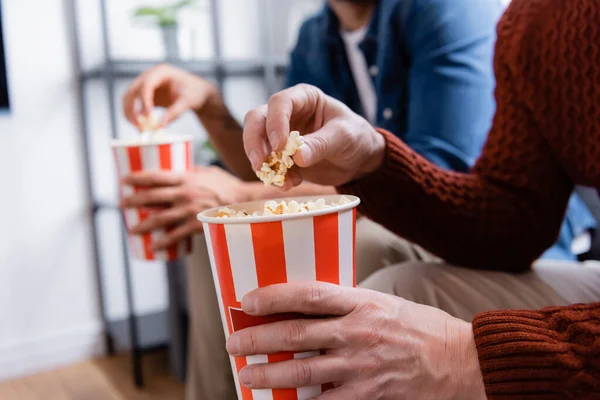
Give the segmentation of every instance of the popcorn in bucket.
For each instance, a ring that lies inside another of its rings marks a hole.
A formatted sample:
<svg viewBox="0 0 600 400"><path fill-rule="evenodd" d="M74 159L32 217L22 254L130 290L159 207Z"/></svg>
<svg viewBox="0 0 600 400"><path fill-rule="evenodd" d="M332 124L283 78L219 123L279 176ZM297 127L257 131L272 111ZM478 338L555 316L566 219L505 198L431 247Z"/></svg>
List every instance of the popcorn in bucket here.
<svg viewBox="0 0 600 400"><path fill-rule="evenodd" d="M281 201L257 201L208 210L197 216L203 225L224 328L227 337L238 330L270 322L293 318L290 314L265 317L256 317L245 314L241 307L241 300L248 293L257 288L279 283L306 281L323 281L349 287L356 287L355 252L355 236L356 208L361 200L353 196L330 195L320 197L303 197ZM266 363L318 356L321 348L313 351L300 353L283 353L231 358L239 400L301 400L313 398L333 386L323 385L293 389L252 390L240 385L237 377L240 370L248 364Z"/></svg>
<svg viewBox="0 0 600 400"><path fill-rule="evenodd" d="M156 134L151 136L143 135L134 140L116 140L112 142L112 149L116 164L119 180L131 173L146 170L165 170L182 172L193 170L191 136L165 135ZM191 253L191 238L186 239L161 251L153 251L151 246L165 235L165 229L160 229L144 235L136 235L128 234L128 242L130 253L134 258L142 260L164 260L171 261ZM134 208L124 210L125 222L128 230L148 218L150 214L146 210ZM119 188L121 199L134 193L135 188L119 183Z"/></svg>

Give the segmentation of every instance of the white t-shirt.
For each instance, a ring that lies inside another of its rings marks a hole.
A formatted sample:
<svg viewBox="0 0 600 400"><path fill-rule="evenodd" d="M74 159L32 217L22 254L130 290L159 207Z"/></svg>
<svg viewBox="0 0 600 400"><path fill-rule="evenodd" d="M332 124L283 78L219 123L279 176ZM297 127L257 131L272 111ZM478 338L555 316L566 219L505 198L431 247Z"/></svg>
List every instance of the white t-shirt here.
<svg viewBox="0 0 600 400"><path fill-rule="evenodd" d="M372 79L371 73L376 73L376 69L369 69L369 67L363 53L358 45L363 41L368 29L368 25L359 29L352 31L347 31L342 28L340 34L344 43L348 60L363 109L366 117L371 123L375 123L377 108L377 98Z"/></svg>

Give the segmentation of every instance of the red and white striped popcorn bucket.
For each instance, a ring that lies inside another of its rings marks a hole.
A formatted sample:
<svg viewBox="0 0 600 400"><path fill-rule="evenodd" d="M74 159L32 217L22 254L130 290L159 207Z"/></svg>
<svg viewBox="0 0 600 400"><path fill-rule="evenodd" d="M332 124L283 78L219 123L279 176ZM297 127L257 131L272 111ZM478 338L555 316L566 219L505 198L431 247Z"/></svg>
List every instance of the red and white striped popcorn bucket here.
<svg viewBox="0 0 600 400"><path fill-rule="evenodd" d="M356 228L356 208L360 201L357 197L345 196L351 200L345 204L299 214L295 214L234 218L216 218L219 209L207 210L197 216L203 225L224 328L227 337L236 331L249 327L290 318L285 316L255 317L245 314L241 308L241 300L248 293L257 288L279 283L307 281L323 281L349 287L356 286L355 248ZM320 349L311 352L297 353L283 353L230 358L239 400L299 400L310 399L329 389L333 385L323 385L293 389L251 390L240 385L238 378L239 371L248 364L267 363L316 356L320 354ZM250 213L263 210L264 200L228 206L234 210L242 210ZM299 202L314 201L324 197L328 205L339 201L341 195L293 198Z"/></svg>
<svg viewBox="0 0 600 400"><path fill-rule="evenodd" d="M117 140L113 141L112 147L117 169L119 180L131 173L146 170L165 170L181 172L193 170L191 136L179 136L174 135L149 142ZM157 251L152 251L152 245L165 235L165 229L160 229L144 235L138 235L128 234L128 245L131 256L140 260L161 260L172 261L191 253L191 237L171 246L165 250ZM125 223L128 230L145 220L151 215L148 211L140 208L124 210ZM132 195L136 189L131 186L119 183L120 194L121 198Z"/></svg>

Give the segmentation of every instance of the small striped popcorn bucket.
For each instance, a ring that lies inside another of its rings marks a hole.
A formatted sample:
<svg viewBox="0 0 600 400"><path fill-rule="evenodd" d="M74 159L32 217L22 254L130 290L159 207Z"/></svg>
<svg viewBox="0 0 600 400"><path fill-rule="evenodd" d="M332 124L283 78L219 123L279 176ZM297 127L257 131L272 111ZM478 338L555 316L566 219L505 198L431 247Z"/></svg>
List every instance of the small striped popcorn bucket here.
<svg viewBox="0 0 600 400"><path fill-rule="evenodd" d="M355 233L356 208L360 201L357 197L345 196L351 200L345 204L299 214L295 214L234 218L216 218L219 209L207 210L197 216L203 225L224 328L227 337L236 331L249 327L290 318L290 316L255 317L245 314L241 308L241 300L248 293L257 288L273 284L300 281L323 281L350 287L356 286L355 253ZM312 352L296 353L284 353L230 358L239 400L299 400L312 399L333 385L323 385L293 389L251 390L240 385L238 378L239 371L248 364L267 363L317 356L321 353L319 348ZM234 210L242 210L250 213L263 210L264 201L259 201L228 206ZM319 198L325 198L327 204L339 202L341 195L293 198L298 202L315 201Z"/></svg>
<svg viewBox="0 0 600 400"><path fill-rule="evenodd" d="M136 140L116 140L112 142L112 149L116 164L119 180L131 173L146 170L166 170L182 172L193 170L191 136L181 136L171 135L166 138L162 137L158 140L154 140L147 143ZM136 235L128 234L128 245L131 256L136 259L143 260L162 260L171 261L191 253L191 237L171 246L167 250L152 251L152 244L165 235L165 229L142 235ZM128 230L147 219L150 214L146 209L125 209L124 213L125 223ZM143 189L136 189L128 185L119 184L121 198L131 195L136 190L145 190Z"/></svg>

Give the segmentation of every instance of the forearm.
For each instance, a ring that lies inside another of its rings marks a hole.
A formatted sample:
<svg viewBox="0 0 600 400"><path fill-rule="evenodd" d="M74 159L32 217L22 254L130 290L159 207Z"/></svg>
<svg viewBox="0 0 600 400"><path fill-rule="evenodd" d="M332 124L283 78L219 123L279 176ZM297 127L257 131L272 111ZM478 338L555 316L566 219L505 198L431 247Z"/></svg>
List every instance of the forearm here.
<svg viewBox="0 0 600 400"><path fill-rule="evenodd" d="M220 95L218 95L213 98L200 110L195 113L208 133L211 141L224 165L233 173L243 180L249 181L257 179L244 150L242 136L242 127L236 119L232 116Z"/></svg>
<svg viewBox="0 0 600 400"><path fill-rule="evenodd" d="M463 174L444 170L425 160L390 133L383 132L387 144L384 164L373 174L343 187L341 191L359 196L362 201L360 210L370 218L398 234L420 245L451 263L467 267L515 271L525 270L548 247L555 241L572 186L561 177L552 162L551 157L532 160L518 156L513 159L500 160L502 165L490 165L486 160L498 158L492 145L484 156L478 173ZM542 168L527 170L526 166L513 175L507 172L505 176L494 176L499 170L514 169L517 162L538 164ZM536 182L533 188L527 188L527 182ZM543 178L547 186L537 184Z"/></svg>
<svg viewBox="0 0 600 400"><path fill-rule="evenodd" d="M298 186L286 192L284 192L279 188L272 186L266 186L261 182L249 182L245 184L248 191L248 196L250 201L261 200L267 200L276 198L287 197L312 196L318 196L336 194L335 188L330 186L323 186L308 182L305 182Z"/></svg>
<svg viewBox="0 0 600 400"><path fill-rule="evenodd" d="M550 400L557 399L575 399L580 400L600 398L600 312L600 303L550 308L537 311L494 311L477 315L472 324L488 400L513 398L517 399L542 398Z"/></svg>

